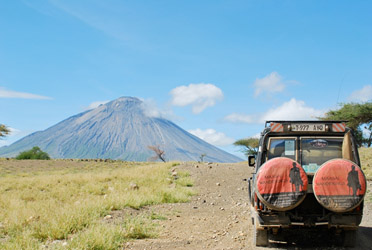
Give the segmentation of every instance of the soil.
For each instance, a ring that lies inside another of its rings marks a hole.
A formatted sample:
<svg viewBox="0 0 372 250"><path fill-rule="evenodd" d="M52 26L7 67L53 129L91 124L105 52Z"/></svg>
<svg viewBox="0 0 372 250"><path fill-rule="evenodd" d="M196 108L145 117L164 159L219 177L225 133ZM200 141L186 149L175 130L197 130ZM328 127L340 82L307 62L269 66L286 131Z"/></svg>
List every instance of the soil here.
<svg viewBox="0 0 372 250"><path fill-rule="evenodd" d="M167 204L151 207L152 212L165 216L167 220L159 220L160 227L159 232L159 237L155 239L136 240L126 243L124 249L140 250L159 249L221 249L305 249L345 249L340 246L341 236L335 236L319 230L313 231L302 231L290 232L290 242L270 242L270 246L265 248L253 247L253 227L251 222L250 207L247 198L247 184L246 179L251 176L252 169L243 163L231 164L183 163L175 168L188 171L195 182L193 188L198 192L189 203ZM365 202L363 219L358 232L358 241L356 249L372 249L372 204L369 197L369 202ZM372 190L371 182L368 182L368 189Z"/></svg>

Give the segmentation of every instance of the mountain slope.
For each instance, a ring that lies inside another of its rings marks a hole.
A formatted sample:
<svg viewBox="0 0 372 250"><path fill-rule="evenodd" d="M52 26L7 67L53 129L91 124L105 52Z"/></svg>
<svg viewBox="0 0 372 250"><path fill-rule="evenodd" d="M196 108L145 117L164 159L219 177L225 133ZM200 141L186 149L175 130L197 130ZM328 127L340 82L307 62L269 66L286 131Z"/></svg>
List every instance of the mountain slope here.
<svg viewBox="0 0 372 250"><path fill-rule="evenodd" d="M202 153L207 154L205 161L222 162L234 162L241 161L241 159L215 147L182 129L169 120L145 116L142 100L131 97L122 97L91 110L73 116L43 131L33 133L10 145L0 148L0 156L14 156L21 151L27 150L36 145L48 153L54 158L104 158L119 159L131 161L145 161L154 154L147 146L151 145L158 145L165 151L167 160L197 161Z"/></svg>

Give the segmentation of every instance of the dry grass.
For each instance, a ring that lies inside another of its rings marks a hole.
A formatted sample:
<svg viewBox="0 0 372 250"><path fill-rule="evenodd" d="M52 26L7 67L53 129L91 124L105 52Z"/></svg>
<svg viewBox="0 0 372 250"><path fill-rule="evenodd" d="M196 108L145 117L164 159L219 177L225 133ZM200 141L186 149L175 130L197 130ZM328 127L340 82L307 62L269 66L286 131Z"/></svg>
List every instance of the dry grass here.
<svg viewBox="0 0 372 250"><path fill-rule="evenodd" d="M128 207L137 209L147 205L165 203L186 202L193 193L190 188L192 182L187 173L178 173L178 179L173 178L170 170L174 163L160 164L115 162L111 163L54 161L11 161L1 160L0 165L0 249L40 249L44 246L50 246L54 249L118 249L127 239L153 237L155 234L151 216L143 217L126 218L120 223L110 224L102 222L102 218L114 210L118 210ZM139 188L131 188L131 183L136 183Z"/></svg>
<svg viewBox="0 0 372 250"><path fill-rule="evenodd" d="M363 171L368 179L372 179L372 148L360 148L359 151L360 156L361 164Z"/></svg>
<svg viewBox="0 0 372 250"><path fill-rule="evenodd" d="M368 180L372 180L372 148L360 148L359 151L360 158L361 162L361 166L363 171L364 172L366 177ZM367 192L365 200L368 202L372 202L372 191L367 188Z"/></svg>

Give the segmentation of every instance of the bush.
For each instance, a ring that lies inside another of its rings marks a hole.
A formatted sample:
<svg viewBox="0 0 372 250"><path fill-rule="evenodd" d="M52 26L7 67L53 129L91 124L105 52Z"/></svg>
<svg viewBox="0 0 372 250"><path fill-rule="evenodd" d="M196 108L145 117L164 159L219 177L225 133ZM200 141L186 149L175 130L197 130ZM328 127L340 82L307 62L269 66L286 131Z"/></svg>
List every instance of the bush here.
<svg viewBox="0 0 372 250"><path fill-rule="evenodd" d="M42 151L39 147L35 146L30 150L21 152L21 153L15 158L19 160L30 159L48 160L50 159L50 155L49 157L48 153Z"/></svg>

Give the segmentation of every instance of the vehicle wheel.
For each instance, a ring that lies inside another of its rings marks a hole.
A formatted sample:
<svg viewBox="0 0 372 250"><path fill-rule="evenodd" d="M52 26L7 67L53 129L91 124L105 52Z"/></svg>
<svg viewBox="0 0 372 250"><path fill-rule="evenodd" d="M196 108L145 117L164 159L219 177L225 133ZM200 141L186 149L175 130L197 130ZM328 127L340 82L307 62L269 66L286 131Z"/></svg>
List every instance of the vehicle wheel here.
<svg viewBox="0 0 372 250"><path fill-rule="evenodd" d="M343 246L346 247L354 247L356 245L356 241L357 231L355 230L344 230L342 234Z"/></svg>
<svg viewBox="0 0 372 250"><path fill-rule="evenodd" d="M269 243L268 238L268 231L266 230L259 230L258 227L258 220L255 215L254 222L254 228L253 233L254 233L253 237L254 241L253 244L256 246L268 246Z"/></svg>

